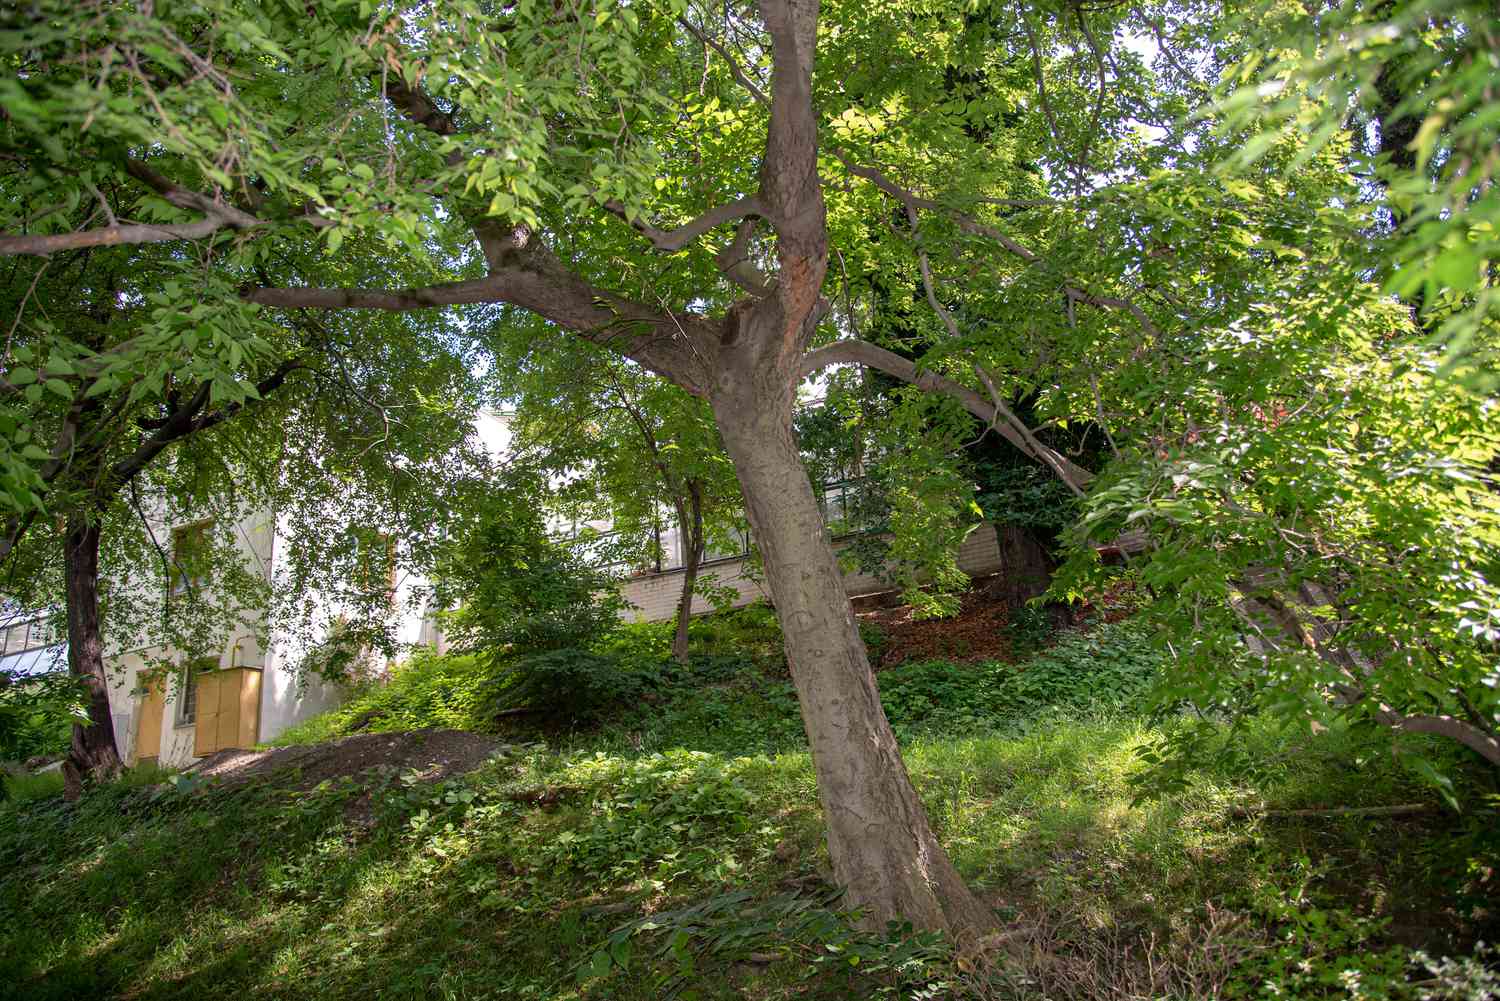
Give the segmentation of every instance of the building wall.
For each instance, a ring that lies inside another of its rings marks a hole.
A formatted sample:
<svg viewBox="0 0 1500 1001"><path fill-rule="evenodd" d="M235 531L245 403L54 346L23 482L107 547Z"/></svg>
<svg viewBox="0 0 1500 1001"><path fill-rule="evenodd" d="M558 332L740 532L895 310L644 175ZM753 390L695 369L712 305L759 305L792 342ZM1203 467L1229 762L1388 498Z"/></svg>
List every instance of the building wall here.
<svg viewBox="0 0 1500 1001"><path fill-rule="evenodd" d="M679 568L632 578L621 589L630 607L624 615L629 621L659 621L674 617L681 592L683 571ZM957 560L959 567L974 578L996 572L1003 567L995 527L985 522L976 527L962 543ZM716 586L734 587L736 596L730 607L740 607L770 596L764 584L753 580L746 574L746 559L739 558L706 563L700 571L700 578L714 577ZM889 590L890 586L872 575L849 571L844 576L846 589L852 597ZM712 606L700 596L694 596L693 615L710 611ZM836 551L844 547L836 543Z"/></svg>
<svg viewBox="0 0 1500 1001"><path fill-rule="evenodd" d="M194 761L195 722L179 722L182 687L180 668L186 659L182 652L159 644L106 652L106 667L110 675L109 695L119 749L127 762L155 753L163 767L182 767ZM320 678L300 676L296 669L305 650L285 637L271 636L266 650L262 648L254 627L236 622L216 652L218 668L251 667L262 669L257 740L269 741L293 724L337 705L343 699L344 687ZM274 576L282 537L274 517L266 511L249 516L232 527L237 547L247 564L269 579ZM144 672L166 666L166 680L160 747L152 749L138 747L142 707L145 700ZM173 526L162 524L158 531L170 539ZM402 633L415 633L420 624L411 624Z"/></svg>

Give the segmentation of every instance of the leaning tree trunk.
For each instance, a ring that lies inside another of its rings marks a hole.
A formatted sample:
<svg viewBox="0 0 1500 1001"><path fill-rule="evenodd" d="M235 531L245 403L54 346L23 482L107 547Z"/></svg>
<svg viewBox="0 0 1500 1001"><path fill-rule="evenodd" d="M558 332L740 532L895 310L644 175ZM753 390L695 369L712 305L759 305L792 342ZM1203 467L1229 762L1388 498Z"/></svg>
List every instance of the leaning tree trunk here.
<svg viewBox="0 0 1500 1001"><path fill-rule="evenodd" d="M681 664L686 665L689 659L689 629L695 585L705 550L701 492L695 483L689 483L690 500L687 506L678 505L679 522L685 535L683 578L682 589L678 605L671 655Z"/></svg>
<svg viewBox="0 0 1500 1001"><path fill-rule="evenodd" d="M68 522L65 543L65 578L69 669L71 676L81 681L86 691L89 725L74 724L70 752L64 766L69 796L77 796L84 778L110 777L121 769L121 761L116 744L108 696L98 604L99 557L100 527L77 515Z"/></svg>
<svg viewBox="0 0 1500 1001"><path fill-rule="evenodd" d="M965 886L932 831L924 809L907 772L881 702L841 574L792 431L792 397L796 380L755 366L744 366L735 375L722 374L711 399L726 449L737 470L752 531L763 558L767 582L784 633L785 647L810 745L835 879L846 891L848 903L862 910L865 927L883 930L889 920L909 920L917 927L967 935L993 925L993 919Z"/></svg>

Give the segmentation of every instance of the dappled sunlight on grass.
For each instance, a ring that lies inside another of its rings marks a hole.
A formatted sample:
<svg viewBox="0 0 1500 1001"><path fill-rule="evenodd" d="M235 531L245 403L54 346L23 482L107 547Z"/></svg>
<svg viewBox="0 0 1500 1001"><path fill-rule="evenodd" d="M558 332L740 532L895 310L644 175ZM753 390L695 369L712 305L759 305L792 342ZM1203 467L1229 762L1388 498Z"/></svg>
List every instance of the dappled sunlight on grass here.
<svg viewBox="0 0 1500 1001"><path fill-rule="evenodd" d="M915 939L853 939L830 888L816 784L788 685L776 677L763 621L717 628L755 632L761 661L720 676L712 660L661 704L630 708L619 727L514 736L470 774L429 783L390 766L296 791L263 779L233 788L143 787L145 775L94 792L75 808L48 797L0 807L0 912L13 932L0 942L0 976L34 998L107 997L466 997L655 1001L669 984L691 983L704 1001L862 998L896 982L889 956L934 997L962 997L945 946ZM1320 819L1276 823L1245 815L1246 807L1396 802L1426 795L1404 772L1347 733L1291 736L1251 724L1233 734L1246 769L1205 762L1165 795L1142 796L1140 750L1162 731L1123 706L1087 701L1070 672L1111 651L1122 701L1132 699L1142 662L1127 631L1069 639L1031 679L933 663L882 679L911 773L944 846L1015 937L1013 962L973 997L1120 996L1120 991L1197 1001L1244 973L1246 985L1295 963L1380 970L1383 920L1429 909L1432 896L1465 884L1467 862L1494 841L1477 819L1439 839L1419 822ZM430 666L379 705L388 726L439 702L445 715L467 709L441 694L445 669ZM302 737L346 728L377 707L372 699L359 710L309 725ZM974 684L989 692L984 707L966 701Z"/></svg>

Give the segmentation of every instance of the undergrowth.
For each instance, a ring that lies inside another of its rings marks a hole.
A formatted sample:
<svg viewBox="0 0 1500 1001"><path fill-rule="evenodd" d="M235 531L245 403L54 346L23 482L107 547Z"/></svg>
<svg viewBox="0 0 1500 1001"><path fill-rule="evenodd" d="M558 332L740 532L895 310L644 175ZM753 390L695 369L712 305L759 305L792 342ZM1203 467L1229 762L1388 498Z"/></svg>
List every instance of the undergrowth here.
<svg viewBox="0 0 1500 1001"><path fill-rule="evenodd" d="M1494 997L1493 955L1474 945L1496 935L1497 818L1476 786L1470 814L1451 814L1361 730L1309 734L1297 741L1252 719L1237 734L1249 772L1210 759L1165 795L1142 799L1135 780L1164 726L1142 713L1155 661L1150 643L1128 623L1068 635L1024 665L913 663L880 674L881 691L935 830L964 876L996 914L1003 938L961 945L899 927L862 932L831 885L811 767L774 633L752 613L695 623L694 660L683 668L666 659L664 628L625 628L594 653L640 678L638 694L589 719L541 733L493 713L497 679L464 657L424 658L284 739L303 742L356 730L443 726L506 731L493 760L473 772L434 783L384 767L301 791L263 782L222 789L205 783L116 783L72 805L47 794L0 808L0 980L14 998L151 997L607 999L837 999L1294 998L1405 1001ZM1407 816L1266 816L1262 811L1416 804L1429 811Z"/></svg>
<svg viewBox="0 0 1500 1001"><path fill-rule="evenodd" d="M1407 980L1431 980L1411 944L1461 965L1473 938L1493 931L1482 861L1495 851L1494 815L1456 817L1256 819L1233 811L1267 801L1283 807L1399 802L1417 793L1402 770L1378 758L1352 771L1350 734L1249 787L1207 772L1179 795L1132 805L1134 754L1153 731L1137 719L1060 721L1023 735L917 739L906 757L938 835L1012 936L983 956L904 929L858 932L829 884L813 779L806 754L733 756L688 750L642 753L510 744L478 771L434 784L384 768L301 792L266 783L233 788L109 785L72 807L55 798L0 809L0 977L13 997L347 997L545 999L918 998L1267 997L1267 982L1300 998L1421 998ZM1278 737L1251 729L1251 752L1273 757ZM1450 977L1480 978L1480 967L1457 967Z"/></svg>
<svg viewBox="0 0 1500 1001"><path fill-rule="evenodd" d="M787 674L774 615L764 605L697 619L692 624L690 662L683 666L670 658L671 623L624 624L592 651L555 651L522 662L529 673L518 682L514 669L498 670L475 656L420 653L395 671L389 683L359 691L339 708L282 733L275 744L314 743L353 732L446 727L642 751L683 747L729 754L774 753L804 749L805 743L794 688ZM1138 711L1155 673L1157 656L1136 625L1121 623L1059 634L1052 646L1019 665L995 662L962 665L940 660L911 662L879 673L879 686L885 711L903 742L926 734L1021 733L1055 716L1101 716ZM517 705L549 707L535 713L517 712Z"/></svg>

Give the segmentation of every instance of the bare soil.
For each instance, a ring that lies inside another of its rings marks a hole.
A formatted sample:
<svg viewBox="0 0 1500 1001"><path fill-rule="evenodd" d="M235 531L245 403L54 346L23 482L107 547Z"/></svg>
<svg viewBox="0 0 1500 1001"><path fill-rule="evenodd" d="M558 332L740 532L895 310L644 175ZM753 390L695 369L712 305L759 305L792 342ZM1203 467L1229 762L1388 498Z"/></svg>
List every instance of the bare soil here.
<svg viewBox="0 0 1500 1001"><path fill-rule="evenodd" d="M1005 592L1003 575L976 579L970 589L961 596L961 612L951 619L915 620L911 606L899 603L897 592L865 596L856 600L856 613L860 621L878 626L885 638L877 663L871 665L877 670L916 660L946 660L960 665L993 661L1016 663L1009 626L1016 607ZM1044 606L1054 628L1087 627L1103 622L1117 622L1131 615L1135 598L1131 584L1121 583L1095 598L1071 607L1050 603Z"/></svg>
<svg viewBox="0 0 1500 1001"><path fill-rule="evenodd" d="M873 665L877 670L913 660L941 659L959 663L1012 660L1012 647L1008 629L1012 609L1008 602L990 597L980 585L962 595L960 613L953 618L929 620L913 619L913 609L908 605L880 608L858 614L860 620L878 626L886 639L880 649L879 662Z"/></svg>
<svg viewBox="0 0 1500 1001"><path fill-rule="evenodd" d="M400 732L355 734L319 744L276 748L260 751L226 750L204 758L188 770L224 787L281 775L292 788L309 789L326 780L355 775L379 766L416 770L424 781L434 781L473 770L489 758L502 743L496 738L472 732L442 729L424 729Z"/></svg>

